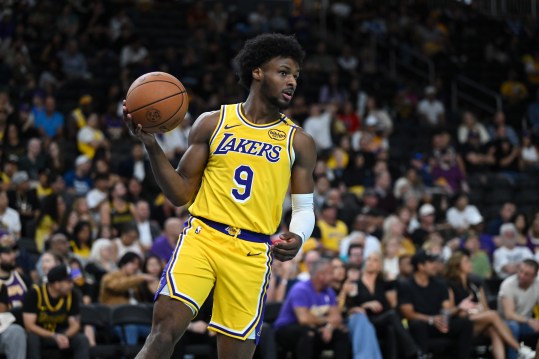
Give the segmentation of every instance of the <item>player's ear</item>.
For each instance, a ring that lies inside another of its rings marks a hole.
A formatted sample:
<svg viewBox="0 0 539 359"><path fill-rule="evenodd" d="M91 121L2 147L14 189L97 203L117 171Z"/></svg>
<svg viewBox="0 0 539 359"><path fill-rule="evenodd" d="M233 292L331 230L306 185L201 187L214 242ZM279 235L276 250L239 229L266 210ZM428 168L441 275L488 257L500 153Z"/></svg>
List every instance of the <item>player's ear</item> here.
<svg viewBox="0 0 539 359"><path fill-rule="evenodd" d="M253 69L252 73L253 79L258 80L258 81L262 79L263 73L262 69L260 67L256 67L258 68Z"/></svg>

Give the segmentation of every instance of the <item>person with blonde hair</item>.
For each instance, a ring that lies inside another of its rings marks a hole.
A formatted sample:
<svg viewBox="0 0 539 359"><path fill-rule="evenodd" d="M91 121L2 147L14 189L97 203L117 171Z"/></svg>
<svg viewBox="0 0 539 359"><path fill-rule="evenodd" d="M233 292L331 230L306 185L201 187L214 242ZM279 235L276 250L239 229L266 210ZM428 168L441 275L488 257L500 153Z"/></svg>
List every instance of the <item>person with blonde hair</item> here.
<svg viewBox="0 0 539 359"><path fill-rule="evenodd" d="M108 273L117 270L117 266L113 258L113 245L111 239L101 238L95 241L92 245L88 261L85 267L86 272L94 277L96 286L98 289L103 276Z"/></svg>

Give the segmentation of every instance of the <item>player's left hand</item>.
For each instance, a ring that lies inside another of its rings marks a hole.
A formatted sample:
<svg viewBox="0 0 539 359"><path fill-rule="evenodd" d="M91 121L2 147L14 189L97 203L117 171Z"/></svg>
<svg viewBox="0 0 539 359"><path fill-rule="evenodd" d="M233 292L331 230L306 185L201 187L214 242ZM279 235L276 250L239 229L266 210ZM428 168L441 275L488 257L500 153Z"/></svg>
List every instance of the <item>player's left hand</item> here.
<svg viewBox="0 0 539 359"><path fill-rule="evenodd" d="M277 240L273 242L271 249L276 259L283 261L288 261L294 258L298 252L302 245L302 240L300 236L294 233L290 232L286 232L281 234Z"/></svg>

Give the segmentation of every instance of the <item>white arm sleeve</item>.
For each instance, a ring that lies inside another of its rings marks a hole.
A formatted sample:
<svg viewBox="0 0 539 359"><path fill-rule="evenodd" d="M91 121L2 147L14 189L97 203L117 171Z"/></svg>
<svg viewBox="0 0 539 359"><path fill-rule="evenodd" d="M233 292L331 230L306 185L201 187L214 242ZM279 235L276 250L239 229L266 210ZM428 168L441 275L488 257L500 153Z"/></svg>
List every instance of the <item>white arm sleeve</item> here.
<svg viewBox="0 0 539 359"><path fill-rule="evenodd" d="M311 236L315 223L315 217L313 203L313 192L308 194L292 194L292 215L289 228L290 232L294 233L300 236L304 242Z"/></svg>

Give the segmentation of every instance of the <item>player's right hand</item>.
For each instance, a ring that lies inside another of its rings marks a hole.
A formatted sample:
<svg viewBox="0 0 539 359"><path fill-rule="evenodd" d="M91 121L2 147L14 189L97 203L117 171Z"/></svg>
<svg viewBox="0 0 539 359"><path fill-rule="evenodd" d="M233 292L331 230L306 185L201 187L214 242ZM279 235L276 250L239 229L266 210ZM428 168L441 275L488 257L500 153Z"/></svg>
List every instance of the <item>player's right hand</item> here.
<svg viewBox="0 0 539 359"><path fill-rule="evenodd" d="M302 240L300 236L294 233L290 232L286 232L281 234L278 239L273 242L271 249L276 259L283 261L288 261L294 258L298 252L302 245Z"/></svg>
<svg viewBox="0 0 539 359"><path fill-rule="evenodd" d="M134 137L138 138L141 141L146 145L154 144L156 142L155 137L153 134L145 132L140 124L135 125L133 121L132 117L128 112L126 105L126 100L124 99L122 104L123 116L123 120L129 130L130 134Z"/></svg>

